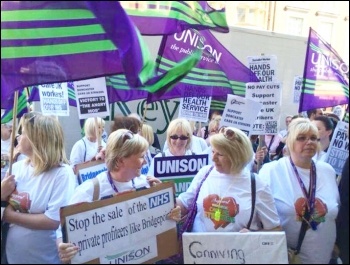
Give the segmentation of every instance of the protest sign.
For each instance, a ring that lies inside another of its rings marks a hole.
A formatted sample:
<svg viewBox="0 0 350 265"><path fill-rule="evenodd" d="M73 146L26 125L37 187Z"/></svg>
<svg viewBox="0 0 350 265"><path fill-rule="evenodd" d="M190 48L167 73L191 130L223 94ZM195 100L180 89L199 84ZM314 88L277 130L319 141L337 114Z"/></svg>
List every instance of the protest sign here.
<svg viewBox="0 0 350 265"><path fill-rule="evenodd" d="M267 82L263 83L247 83L246 88L246 98L253 100L258 101L263 105L259 112L254 122L253 127L251 134L255 135L276 134L278 133L278 125L280 109L281 97L281 91L282 87L280 82Z"/></svg>
<svg viewBox="0 0 350 265"><path fill-rule="evenodd" d="M193 178L202 167L208 165L208 157L207 153L202 155L188 155L184 156L154 157L154 177L158 178L164 182L166 181L170 181L174 182L175 186L176 196L183 192L187 190Z"/></svg>
<svg viewBox="0 0 350 265"><path fill-rule="evenodd" d="M72 242L74 245L79 246L79 250L72 260L74 264L80 263L107 264L119 264L142 263L147 262L152 263L160 259L164 259L177 253L178 249L177 237L176 222L167 218L167 214L173 209L175 204L174 187L173 183L161 183L156 186L144 190L126 193L102 200L89 203L81 203L61 208L60 215L64 242Z"/></svg>
<svg viewBox="0 0 350 265"><path fill-rule="evenodd" d="M68 90L67 83L55 83L51 84L44 84L38 86L39 92L40 102L42 113L45 115L68 116L69 116L69 111Z"/></svg>
<svg viewBox="0 0 350 265"><path fill-rule="evenodd" d="M302 86L303 78L302 76L295 76L294 78L293 85L294 83L293 90L293 103L298 103L300 102L301 90Z"/></svg>
<svg viewBox="0 0 350 265"><path fill-rule="evenodd" d="M347 135L347 133L349 129L349 124L345 122L341 121L337 122L337 126L334 131L326 156L326 160L325 161L331 165L335 170L338 175L341 175L342 171L343 168L346 160L349 155L349 139Z"/></svg>
<svg viewBox="0 0 350 265"><path fill-rule="evenodd" d="M198 232L194 233L183 233L183 245L184 263L187 264L288 264L287 248L285 232L249 232L245 233L233 232L218 233L218 232Z"/></svg>
<svg viewBox="0 0 350 265"><path fill-rule="evenodd" d="M276 72L277 66L277 57L274 55L264 55L260 56L248 56L248 64L250 69L256 76L259 80L261 82L274 82L278 81L277 78Z"/></svg>
<svg viewBox="0 0 350 265"><path fill-rule="evenodd" d="M201 96L201 91L204 90L194 87L190 87L184 91L183 96L180 100L180 104L179 117L191 120L202 122L207 122L209 114L210 107L211 101L211 97L207 96Z"/></svg>
<svg viewBox="0 0 350 265"><path fill-rule="evenodd" d="M91 117L104 117L109 115L109 105L106 87L105 77L96 78L92 79L77 81L74 82L74 86L76 97L78 110L78 114L80 119L85 119Z"/></svg>
<svg viewBox="0 0 350 265"><path fill-rule="evenodd" d="M93 161L90 161L79 164L76 165L78 174L78 180L79 184L89 179L91 179L97 176L98 174L107 170L105 162L102 160L97 160Z"/></svg>
<svg viewBox="0 0 350 265"><path fill-rule="evenodd" d="M237 128L245 132L249 136L252 130L254 121L255 121L258 114L262 106L258 101L253 100L233 95L227 95L227 100L220 124L220 126L229 126Z"/></svg>

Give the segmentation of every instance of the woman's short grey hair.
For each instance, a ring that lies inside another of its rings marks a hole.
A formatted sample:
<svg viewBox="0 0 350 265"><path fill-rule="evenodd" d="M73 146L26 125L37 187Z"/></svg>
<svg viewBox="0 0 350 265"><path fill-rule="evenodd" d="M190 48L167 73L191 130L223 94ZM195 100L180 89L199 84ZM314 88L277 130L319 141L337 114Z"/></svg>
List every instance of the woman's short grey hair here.
<svg viewBox="0 0 350 265"><path fill-rule="evenodd" d="M193 134L192 129L190 123L187 119L182 118L179 118L172 120L169 125L167 131L167 135L166 139L169 147L171 146L171 141L170 136L174 135L178 129L182 129L181 130L185 136L187 136L189 137L188 141L187 139L186 150L190 149L192 140L192 136Z"/></svg>
<svg viewBox="0 0 350 265"><path fill-rule="evenodd" d="M147 151L149 145L146 139L138 134L134 134L130 131L125 129L118 129L110 134L107 141L106 145L105 158L105 162L108 170L111 171L115 170L118 165L118 161L123 158L127 158L133 155L141 153Z"/></svg>
<svg viewBox="0 0 350 265"><path fill-rule="evenodd" d="M296 141L297 137L301 134L306 134L310 132L318 137L319 137L318 129L315 124L310 121L309 119L303 118L295 118L297 119L293 119L289 125L288 130L288 132L286 140L286 145L288 149L288 152L293 152L294 150L294 144ZM317 152L321 151L320 150L320 144L318 144Z"/></svg>
<svg viewBox="0 0 350 265"><path fill-rule="evenodd" d="M220 132L210 137L210 145L214 148L220 153L227 156L230 161L231 166L230 170L231 174L236 174L242 171L246 166L251 161L254 154L251 141L245 133L238 129L233 127L227 127L220 130ZM226 132L222 132L223 129ZM231 133L225 133L229 131Z"/></svg>

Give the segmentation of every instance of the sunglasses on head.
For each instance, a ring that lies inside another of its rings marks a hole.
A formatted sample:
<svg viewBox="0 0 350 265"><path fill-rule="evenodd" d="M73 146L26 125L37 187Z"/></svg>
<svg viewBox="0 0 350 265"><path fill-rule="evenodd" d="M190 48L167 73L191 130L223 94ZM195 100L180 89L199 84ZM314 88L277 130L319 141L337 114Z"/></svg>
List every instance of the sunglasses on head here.
<svg viewBox="0 0 350 265"><path fill-rule="evenodd" d="M190 138L188 136L182 135L180 136L176 135L172 135L169 137L173 140L177 140L178 139L183 140L187 140Z"/></svg>
<svg viewBox="0 0 350 265"><path fill-rule="evenodd" d="M127 140L131 140L134 136L134 135L131 131L127 130L129 131L124 132L122 136L123 141L123 145Z"/></svg>

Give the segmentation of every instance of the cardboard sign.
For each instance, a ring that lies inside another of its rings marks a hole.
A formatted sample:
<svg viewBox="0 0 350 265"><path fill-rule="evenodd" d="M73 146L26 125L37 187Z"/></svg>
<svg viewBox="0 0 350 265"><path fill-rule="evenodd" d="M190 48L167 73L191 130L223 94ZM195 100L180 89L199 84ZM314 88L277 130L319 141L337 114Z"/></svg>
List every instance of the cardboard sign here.
<svg viewBox="0 0 350 265"><path fill-rule="evenodd" d="M91 179L95 177L100 173L107 170L105 162L102 160L96 160L94 161L90 161L79 164L76 165L77 170L78 174L78 180L79 184L89 179Z"/></svg>
<svg viewBox="0 0 350 265"><path fill-rule="evenodd" d="M287 248L285 232L249 232L245 233L233 232L218 233L218 232L199 233L183 233L183 245L184 263L187 264L288 264Z"/></svg>
<svg viewBox="0 0 350 265"><path fill-rule="evenodd" d="M347 135L347 133L349 129L349 124L345 122L341 121L337 122L337 126L334 130L333 136L330 143L327 153L327 156L325 161L331 165L335 170L338 175L342 175L342 170L346 161L346 160L349 155L349 139Z"/></svg>
<svg viewBox="0 0 350 265"><path fill-rule="evenodd" d="M176 190L176 196L187 190L190 185L193 178L198 172L204 166L208 165L208 154L203 154L201 155L172 156L166 157L154 157L154 176L165 182L169 181L174 182Z"/></svg>
<svg viewBox="0 0 350 265"><path fill-rule="evenodd" d="M64 242L71 242L80 248L79 252L72 258L72 263L115 264L148 263L152 263L158 260L164 259L177 253L178 249L176 223L175 221L167 219L167 215L175 206L174 187L173 183L161 183L154 187L144 190L121 194L108 199L87 203L82 203L68 206L60 209L60 216Z"/></svg>

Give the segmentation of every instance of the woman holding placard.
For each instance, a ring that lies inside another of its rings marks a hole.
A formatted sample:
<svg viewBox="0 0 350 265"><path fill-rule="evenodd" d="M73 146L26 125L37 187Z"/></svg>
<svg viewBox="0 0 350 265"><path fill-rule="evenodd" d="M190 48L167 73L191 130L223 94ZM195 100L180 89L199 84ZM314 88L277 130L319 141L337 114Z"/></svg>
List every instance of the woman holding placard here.
<svg viewBox="0 0 350 265"><path fill-rule="evenodd" d="M145 162L145 155L148 149L149 145L146 139L139 135L125 129L119 129L111 133L108 138L105 153L105 160L107 171L101 173L94 179L88 180L78 186L73 196L70 201L70 205L81 202L90 202L113 196L114 195L120 193L134 190L145 187L147 188L161 182L161 181L153 177L141 175L141 169ZM70 243L64 243L60 242L58 246L61 260L63 262L69 262L79 250L78 247ZM180 209L176 208L170 213L169 218L176 220L179 219ZM96 194L96 189L98 189Z"/></svg>

